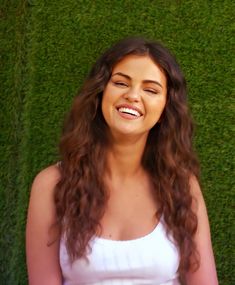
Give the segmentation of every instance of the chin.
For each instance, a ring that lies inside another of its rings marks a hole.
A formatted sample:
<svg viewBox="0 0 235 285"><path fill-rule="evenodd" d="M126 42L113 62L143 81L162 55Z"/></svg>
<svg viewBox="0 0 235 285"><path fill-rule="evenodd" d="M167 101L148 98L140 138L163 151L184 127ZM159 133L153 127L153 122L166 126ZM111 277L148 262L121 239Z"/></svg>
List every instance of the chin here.
<svg viewBox="0 0 235 285"><path fill-rule="evenodd" d="M143 136L143 137L147 137L149 132L148 131L146 132L140 132L140 131L135 129L135 130L128 128L116 128L112 130L111 131L111 135L112 133L113 137L120 137L120 135L122 139L126 137L127 138L137 138Z"/></svg>

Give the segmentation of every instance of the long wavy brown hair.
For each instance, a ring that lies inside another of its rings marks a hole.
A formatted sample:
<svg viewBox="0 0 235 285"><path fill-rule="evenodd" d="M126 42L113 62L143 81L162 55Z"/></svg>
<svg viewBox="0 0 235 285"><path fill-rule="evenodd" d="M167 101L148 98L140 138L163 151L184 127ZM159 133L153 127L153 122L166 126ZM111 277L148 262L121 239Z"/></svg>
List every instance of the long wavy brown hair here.
<svg viewBox="0 0 235 285"><path fill-rule="evenodd" d="M175 59L168 50L159 43L146 40L142 38L127 38L119 42L109 49L97 60L79 93L75 98L65 123L60 143L61 166L60 164L61 178L55 189L55 201L57 217L57 223L61 230L61 234L66 236L66 245L71 262L80 257L86 257L89 249L89 240L101 230L100 221L105 211L108 198L108 192L102 177L106 169L106 151L108 147L108 128L102 114L101 107L102 94L112 74L113 67L126 56L131 54L138 55L147 55L161 68L167 79L167 102L160 120L150 131L142 160L143 167L150 175L155 191L156 198L160 206L156 211L156 215L163 215L166 223L167 233L172 235L180 253L180 261L179 272L182 279L186 272L200 265L196 247L193 238L197 228L197 218L192 206L193 200L190 190L190 177L194 176L198 179L199 173L199 166L192 146L193 126L191 117L188 110L185 79Z"/></svg>

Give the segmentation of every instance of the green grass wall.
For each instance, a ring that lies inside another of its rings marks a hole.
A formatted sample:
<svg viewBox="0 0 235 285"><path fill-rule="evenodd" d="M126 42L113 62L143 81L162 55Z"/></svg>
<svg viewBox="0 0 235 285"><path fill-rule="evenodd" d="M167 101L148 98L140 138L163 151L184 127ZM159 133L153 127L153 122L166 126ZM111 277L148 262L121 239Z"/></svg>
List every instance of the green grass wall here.
<svg viewBox="0 0 235 285"><path fill-rule="evenodd" d="M22 285L27 284L24 237L26 214L30 189L33 178L40 169L57 160L57 144L64 115L70 106L72 99L98 55L118 39L130 35L141 35L162 41L176 56L185 74L188 84L190 105L197 125L195 145L200 158L202 171L201 182L208 210L219 279L221 285L235 285L233 258L235 245L232 236L232 221L234 217L232 209L234 165L232 143L234 108L232 104L232 92L234 64L232 49L234 42L232 35L235 6L233 0L175 0L143 1L99 0L95 1L61 0L54 1L36 0L2 0L0 13L2 17L1 28L3 35L1 41L3 70L1 74L0 149L0 212L1 216L0 231L0 285Z"/></svg>

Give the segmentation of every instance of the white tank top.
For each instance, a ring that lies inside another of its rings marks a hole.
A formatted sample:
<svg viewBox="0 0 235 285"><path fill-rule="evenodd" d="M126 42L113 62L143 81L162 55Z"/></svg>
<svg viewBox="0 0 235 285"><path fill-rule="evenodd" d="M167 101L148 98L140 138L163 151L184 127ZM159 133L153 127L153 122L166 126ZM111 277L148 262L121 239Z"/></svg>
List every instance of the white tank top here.
<svg viewBox="0 0 235 285"><path fill-rule="evenodd" d="M90 242L92 251L87 256L89 263L84 259L77 259L70 265L68 255L65 245L64 238L61 239L60 248L60 263L64 280L62 285L151 285L179 285L177 270L179 265L179 252L175 244L167 238L162 218L153 231L145 236L136 239L123 241L110 240L98 237L94 237Z"/></svg>

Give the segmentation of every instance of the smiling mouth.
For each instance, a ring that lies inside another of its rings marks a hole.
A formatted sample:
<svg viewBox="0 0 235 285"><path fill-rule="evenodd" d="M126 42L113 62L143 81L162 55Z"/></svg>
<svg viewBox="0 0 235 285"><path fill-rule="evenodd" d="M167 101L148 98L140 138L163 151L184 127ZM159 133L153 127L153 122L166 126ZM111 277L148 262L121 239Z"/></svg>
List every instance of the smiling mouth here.
<svg viewBox="0 0 235 285"><path fill-rule="evenodd" d="M118 111L118 112L130 115L134 117L139 117L143 114L141 114L136 110L129 108L125 107L121 107L117 109Z"/></svg>

